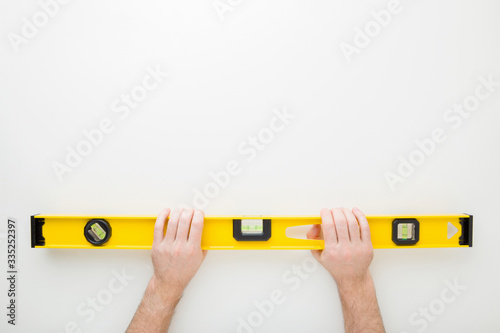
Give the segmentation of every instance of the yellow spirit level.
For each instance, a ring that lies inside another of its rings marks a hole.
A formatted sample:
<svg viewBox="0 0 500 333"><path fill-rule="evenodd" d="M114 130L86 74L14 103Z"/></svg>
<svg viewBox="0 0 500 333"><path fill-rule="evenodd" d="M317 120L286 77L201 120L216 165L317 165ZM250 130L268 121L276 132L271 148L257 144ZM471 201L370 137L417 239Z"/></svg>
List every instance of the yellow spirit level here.
<svg viewBox="0 0 500 333"><path fill-rule="evenodd" d="M36 215L31 217L31 248L97 248L120 249L148 249L152 247L154 227L156 216L74 216ZM306 225L321 224L321 218L317 216L270 216L266 217L256 216L210 216L205 218L205 222L202 237L202 248L209 250L247 250L324 249L324 241L290 238L286 236L286 228ZM433 216L367 216L374 248L397 248L472 247L473 215L461 215ZM449 223L460 232L448 238L448 229Z"/></svg>

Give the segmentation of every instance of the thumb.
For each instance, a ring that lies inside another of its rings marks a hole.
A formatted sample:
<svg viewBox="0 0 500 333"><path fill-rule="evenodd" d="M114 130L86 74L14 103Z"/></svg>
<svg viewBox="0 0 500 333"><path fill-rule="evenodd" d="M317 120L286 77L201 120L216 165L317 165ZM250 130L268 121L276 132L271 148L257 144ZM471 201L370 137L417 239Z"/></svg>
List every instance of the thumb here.
<svg viewBox="0 0 500 333"><path fill-rule="evenodd" d="M321 227L319 224L315 224L310 228L306 234L307 239L321 239Z"/></svg>

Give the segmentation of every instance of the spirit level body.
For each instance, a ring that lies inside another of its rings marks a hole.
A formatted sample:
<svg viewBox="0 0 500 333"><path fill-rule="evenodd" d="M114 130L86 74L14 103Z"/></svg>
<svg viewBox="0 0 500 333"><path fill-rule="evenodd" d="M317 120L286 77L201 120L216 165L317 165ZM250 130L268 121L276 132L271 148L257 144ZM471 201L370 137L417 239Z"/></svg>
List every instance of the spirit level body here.
<svg viewBox="0 0 500 333"><path fill-rule="evenodd" d="M83 248L132 249L150 249L153 241L153 233L156 216L72 216L50 215L36 215L31 217L32 248ZM201 245L203 249L212 250L293 250L324 249L324 241L290 238L286 236L286 228L304 225L321 224L321 218L317 216L207 216L205 219ZM416 216L367 216L371 231L371 237L374 248L397 248L472 247L472 216L465 214L458 215ZM243 219L259 219L271 221L271 237L264 241L244 241L235 239L233 232L233 221ZM420 225L419 238L416 244L406 245L396 244L393 240L393 222L398 219L417 219ZM108 222L112 229L112 235L106 243L98 246L88 242L84 234L84 228L91 219L103 219ZM448 222L459 230L452 238L447 238Z"/></svg>

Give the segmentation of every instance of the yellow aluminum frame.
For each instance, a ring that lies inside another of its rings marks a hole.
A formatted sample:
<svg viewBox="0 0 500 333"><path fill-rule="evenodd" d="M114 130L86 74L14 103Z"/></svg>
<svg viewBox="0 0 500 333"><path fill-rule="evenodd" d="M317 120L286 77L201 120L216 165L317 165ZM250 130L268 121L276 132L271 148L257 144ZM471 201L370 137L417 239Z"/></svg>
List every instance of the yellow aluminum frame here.
<svg viewBox="0 0 500 333"><path fill-rule="evenodd" d="M156 216L71 216L49 215L34 215L31 220L32 228L32 247L39 248L80 248L125 249L150 249L153 241L153 233ZM202 238L202 249L211 250L295 250L324 249L324 242L320 240L310 240L286 237L286 228L304 225L321 224L321 218L317 216L206 216ZM459 215L446 215L428 216L424 215L412 216L367 216L371 231L371 237L374 248L425 248L448 247L472 247L472 215L463 214ZM233 238L233 219L271 219L271 238L266 241L238 241ZM420 224L420 234L418 243L413 245L397 245L392 240L392 221L403 218L416 218ZM111 225L112 235L108 242L99 246L90 244L84 236L83 229L87 222L92 219L104 219ZM452 238L447 239L448 221L459 230Z"/></svg>

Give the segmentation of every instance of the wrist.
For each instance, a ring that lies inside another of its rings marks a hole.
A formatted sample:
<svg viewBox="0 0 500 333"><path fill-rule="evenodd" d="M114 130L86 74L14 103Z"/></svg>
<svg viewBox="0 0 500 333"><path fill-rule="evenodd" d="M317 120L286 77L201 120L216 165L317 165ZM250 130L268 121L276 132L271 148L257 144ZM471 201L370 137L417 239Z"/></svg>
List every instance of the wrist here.
<svg viewBox="0 0 500 333"><path fill-rule="evenodd" d="M158 301L162 305L175 307L175 306L179 301L181 299L184 288L171 284L163 280L158 278L154 273L147 286L146 293L152 298Z"/></svg>
<svg viewBox="0 0 500 333"><path fill-rule="evenodd" d="M373 280L369 271L364 274L359 276L351 277L345 277L341 279L336 280L338 290L340 294L351 294L364 293L374 288Z"/></svg>

